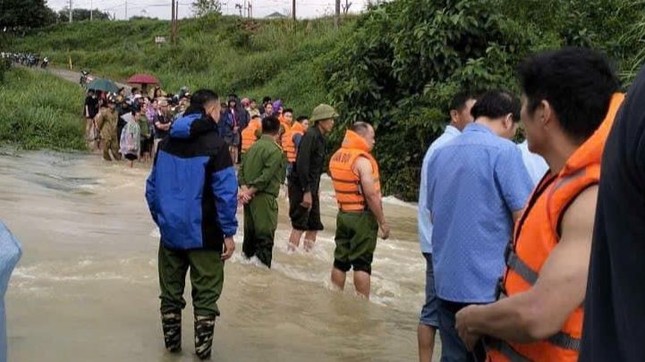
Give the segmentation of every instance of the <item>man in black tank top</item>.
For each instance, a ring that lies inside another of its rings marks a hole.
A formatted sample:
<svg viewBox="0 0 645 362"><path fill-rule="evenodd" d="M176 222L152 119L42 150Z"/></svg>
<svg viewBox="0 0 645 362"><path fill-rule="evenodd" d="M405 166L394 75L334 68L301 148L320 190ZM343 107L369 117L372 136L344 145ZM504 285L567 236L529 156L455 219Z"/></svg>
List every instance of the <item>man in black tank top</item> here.
<svg viewBox="0 0 645 362"><path fill-rule="evenodd" d="M645 68L643 68L627 94L626 100L618 114L606 144L603 156L588 284L580 361L618 361L625 362L645 360L645 283L645 187Z"/></svg>

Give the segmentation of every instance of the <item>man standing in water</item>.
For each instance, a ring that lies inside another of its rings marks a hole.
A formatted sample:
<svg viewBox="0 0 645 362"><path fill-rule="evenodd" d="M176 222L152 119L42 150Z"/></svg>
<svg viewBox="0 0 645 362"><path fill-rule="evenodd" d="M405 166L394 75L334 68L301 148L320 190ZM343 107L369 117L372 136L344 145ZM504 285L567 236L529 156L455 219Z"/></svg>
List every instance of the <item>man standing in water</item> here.
<svg viewBox="0 0 645 362"><path fill-rule="evenodd" d="M301 236L305 233L305 250L309 251L314 246L318 231L323 230L320 214L319 192L320 178L323 171L326 155L325 137L331 132L335 119L338 115L334 108L326 104L321 104L314 108L310 121L314 122L314 126L308 128L300 143L293 169L289 176L288 183L288 194L290 207L289 214L293 228L289 240L289 249L294 250L299 247Z"/></svg>
<svg viewBox="0 0 645 362"><path fill-rule="evenodd" d="M335 238L336 244L331 280L334 285L340 289L344 289L346 274L352 267L354 271L354 283L357 293L369 299L371 266L379 229L384 240L389 237L390 229L385 219L382 206L378 164L370 152L374 146L375 133L372 126L364 122L357 122L347 131L341 147L331 158L329 168L339 208Z"/></svg>
<svg viewBox="0 0 645 362"><path fill-rule="evenodd" d="M281 148L277 143L280 129L280 122L275 116L268 116L262 120L262 135L248 151L239 170L239 182L241 190L240 198L244 204L244 230L243 253L248 258L255 256L270 269L272 258L272 251L274 243L274 237L278 221L278 208L277 199L281 184L285 181L286 161Z"/></svg>
<svg viewBox="0 0 645 362"><path fill-rule="evenodd" d="M431 158L435 151L460 134L466 126L473 121L471 110L476 101L475 97L468 93L459 93L454 96L451 103L450 121L442 135L431 144L424 157L422 164L418 203L418 228L421 251L426 261L426 271L425 302L423 307L417 332L418 338L419 362L426 362L431 361L434 350L435 337L436 331L439 326L438 313L438 300L436 296L433 266L432 261L432 225L427 207L427 169Z"/></svg>
<svg viewBox="0 0 645 362"><path fill-rule="evenodd" d="M103 151L103 158L107 161L112 161L112 157L116 160L121 160L121 155L119 152L119 147L117 137L117 127L119 115L116 109L116 98L111 94L107 99L108 107L102 109L96 116L96 121L97 127L100 132L101 144ZM112 154L111 158L110 154L110 150Z"/></svg>
<svg viewBox="0 0 645 362"><path fill-rule="evenodd" d="M222 291L224 276L224 261L231 257L235 249L234 236L237 230L237 185L235 173L227 145L217 132L217 125L220 115L220 103L217 95L211 90L199 90L191 97L191 104L183 115L170 127L169 136L162 141L150 175L147 181L146 197L151 214L161 233L161 239L158 258L162 323L166 348L171 352L179 352L181 348L181 312L186 303L183 297L186 273L190 269L194 311L195 349L200 360L210 358L215 319L220 314L217 303Z"/></svg>
<svg viewBox="0 0 645 362"><path fill-rule="evenodd" d="M533 186L522 160L520 151L510 139L515 135L520 117L521 102L510 93L503 91L490 91L477 100L471 111L475 121L465 127L463 133L435 151L428 166L427 175L427 205L433 225L432 238L432 252L438 308L439 326L442 344L442 361L469 361L471 357L455 328L455 313L470 304L482 304L494 302L496 282L504 269L504 250L512 233L513 221L519 217Z"/></svg>

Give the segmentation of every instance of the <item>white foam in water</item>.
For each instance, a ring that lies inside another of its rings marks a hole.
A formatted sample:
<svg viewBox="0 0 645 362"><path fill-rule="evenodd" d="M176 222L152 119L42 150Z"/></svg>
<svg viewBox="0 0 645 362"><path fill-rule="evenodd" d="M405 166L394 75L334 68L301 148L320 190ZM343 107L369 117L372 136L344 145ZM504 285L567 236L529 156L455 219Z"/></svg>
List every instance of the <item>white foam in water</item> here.
<svg viewBox="0 0 645 362"><path fill-rule="evenodd" d="M418 205L414 203L411 203L400 200L393 196L382 197L382 202L387 204L404 207L412 209L418 209Z"/></svg>
<svg viewBox="0 0 645 362"><path fill-rule="evenodd" d="M156 227L150 232L149 236L153 238L159 238L161 237L160 232L158 227Z"/></svg>

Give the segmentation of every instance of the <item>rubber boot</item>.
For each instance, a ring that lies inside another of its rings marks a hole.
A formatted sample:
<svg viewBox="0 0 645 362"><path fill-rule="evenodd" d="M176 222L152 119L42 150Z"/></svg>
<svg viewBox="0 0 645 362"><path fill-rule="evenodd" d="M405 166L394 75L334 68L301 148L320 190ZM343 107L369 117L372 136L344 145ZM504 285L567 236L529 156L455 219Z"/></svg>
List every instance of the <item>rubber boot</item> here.
<svg viewBox="0 0 645 362"><path fill-rule="evenodd" d="M195 350L197 355L201 360L208 359L211 357L212 346L214 330L215 316L203 316L195 315L195 320L194 324L195 332Z"/></svg>
<svg viewBox="0 0 645 362"><path fill-rule="evenodd" d="M181 312L174 312L162 313L162 325L164 337L165 346L168 351L172 353L176 353L181 351Z"/></svg>

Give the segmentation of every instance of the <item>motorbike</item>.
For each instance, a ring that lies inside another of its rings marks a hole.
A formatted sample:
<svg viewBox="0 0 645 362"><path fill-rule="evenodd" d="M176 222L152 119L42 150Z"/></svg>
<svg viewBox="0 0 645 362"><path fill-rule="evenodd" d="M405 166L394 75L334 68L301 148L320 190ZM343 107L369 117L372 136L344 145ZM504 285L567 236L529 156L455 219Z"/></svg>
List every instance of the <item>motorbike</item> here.
<svg viewBox="0 0 645 362"><path fill-rule="evenodd" d="M82 71L81 72L81 76L79 82L79 83L83 88L87 88L87 85L95 79L89 75L89 71L84 70Z"/></svg>

